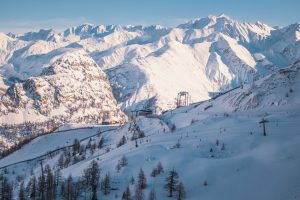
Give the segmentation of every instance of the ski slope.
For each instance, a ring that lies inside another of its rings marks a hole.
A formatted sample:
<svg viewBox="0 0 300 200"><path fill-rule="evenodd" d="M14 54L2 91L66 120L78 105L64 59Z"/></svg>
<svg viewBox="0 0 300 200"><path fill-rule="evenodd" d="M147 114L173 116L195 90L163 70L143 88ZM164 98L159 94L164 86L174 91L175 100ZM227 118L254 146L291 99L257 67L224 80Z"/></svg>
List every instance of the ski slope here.
<svg viewBox="0 0 300 200"><path fill-rule="evenodd" d="M256 117L233 116L228 118L222 117L212 117L204 122L198 122L191 126L179 129L174 132L157 134L147 137L151 142L144 142L136 149L133 141L106 154L99 156L95 153L91 158L71 166L62 171L65 178L70 174L79 178L92 159L98 159L104 175L108 170L118 183L117 187L121 189L115 192L120 196L129 182L132 175L136 177L140 166L145 170L149 185L145 192L147 194L151 188L155 188L159 199L168 199L162 186L167 173L154 179L149 176L153 167L161 160L166 171L176 168L187 190L187 199L288 199L300 196L298 167L300 163L299 152L300 154L299 115L290 117L282 120L281 115L272 114L273 122L267 123L267 137L262 136L262 129L259 125L260 116ZM129 164L119 174L114 169L118 161L123 155L127 156ZM227 147L223 152L220 147L215 144L217 139ZM172 149L179 139L182 148ZM108 196L103 199L113 199L114 193ZM208 187L203 186L204 181L208 181ZM208 152L213 147L213 153Z"/></svg>
<svg viewBox="0 0 300 200"><path fill-rule="evenodd" d="M136 178L141 167L145 172L148 185L143 191L147 198L151 189L155 188L157 199L170 199L163 186L170 170L175 169L184 185L187 193L186 200L196 200L200 199L209 200L213 199L232 200L265 200L300 199L300 176L299 172L300 160L300 103L299 99L300 89L299 84L300 78L299 69L299 63L296 64L257 81L252 85L248 85L219 96L218 98L169 111L157 118L148 118L141 116L115 129L94 136L89 140L83 140L79 145L98 144L102 137L104 141L103 148L96 148L93 152L89 150L85 152L84 158L78 162L68 164L60 171L64 179L71 175L75 181L82 177L84 171L94 159L101 166L101 178L109 172L112 180L111 184L114 189L106 196L99 190L97 195L100 200L120 199L128 184L133 195L135 186L130 183L131 176ZM40 162L38 160L31 162L24 162L6 167L6 174L11 181L22 175L26 184L32 175L38 176L41 172ZM52 143L43 139L33 141L33 145L28 145L11 155L17 159L37 149L50 149ZM63 151L51 156L44 157L43 164L48 165L54 170L58 169L58 160L64 153ZM165 172L157 177L150 176L152 170L158 162L162 163ZM124 154L128 160L128 165L117 171L116 166ZM144 133L144 137L136 140L130 140L136 132L137 128ZM267 119L266 130L267 136L263 136L263 128L259 122L263 119ZM64 140L63 144L70 143L74 138L67 140L63 137L59 137L57 132L57 139ZM90 136L97 132L100 128L96 127L88 131ZM123 136L128 140L124 145L117 145ZM18 191L18 182L14 189ZM257 100L253 105L253 99ZM81 199L86 198L82 194ZM254 97L259 94L259 98ZM15 159L11 158L11 162Z"/></svg>
<svg viewBox="0 0 300 200"><path fill-rule="evenodd" d="M129 183L131 176L136 177L141 166L145 170L148 182L148 188L143 192L147 195L151 189L155 188L158 199L169 199L163 185L168 171L174 168L178 171L181 180L185 185L187 193L187 199L250 199L300 199L300 177L298 170L300 163L300 137L299 132L300 128L299 119L300 121L299 109L282 117L282 113L277 112L269 113L267 117L264 112L257 112L252 115L242 112L235 113L228 116L216 115L205 116L205 120L195 122L191 125L176 129L174 132L163 132L162 129L157 129L138 142L139 146L136 149L134 141L129 141L118 149L115 145L123 135L130 136L127 125L119 129L103 133L107 146L112 146L111 152L106 153L100 150L89 156L84 160L62 170L63 177L73 176L79 178L92 160L99 162L103 174L109 171L112 177L114 187L119 188L106 197L100 191L98 195L103 199L118 199ZM32 167L35 175L40 173L39 165L28 166L24 163L14 168L12 178L20 174L29 176ZM163 165L165 170L164 174L154 178L150 176L152 169L160 161ZM115 167L118 161L123 155L127 156L129 165L117 173ZM263 115L270 121L266 126L267 136L262 136L262 127L258 124ZM45 160L43 164L55 165L59 155L51 159ZM172 147L179 141L182 146L178 149ZM23 155L24 148L15 154ZM93 128L89 133L98 131L98 128ZM225 143L225 150L221 150L221 144ZM208 185L204 187L203 182L207 181ZM219 140L219 146L216 145L216 140ZM211 147L214 152L209 152ZM132 192L135 186L131 186Z"/></svg>

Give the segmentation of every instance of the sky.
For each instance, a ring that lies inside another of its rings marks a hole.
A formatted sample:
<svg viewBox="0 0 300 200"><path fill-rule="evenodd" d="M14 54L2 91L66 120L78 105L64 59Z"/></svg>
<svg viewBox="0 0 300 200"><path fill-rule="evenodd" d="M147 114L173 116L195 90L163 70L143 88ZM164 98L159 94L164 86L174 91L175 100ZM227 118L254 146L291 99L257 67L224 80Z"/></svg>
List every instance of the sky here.
<svg viewBox="0 0 300 200"><path fill-rule="evenodd" d="M116 24L120 25L135 24L149 25L154 24L159 24L169 27L173 27L192 19L212 15L216 15L225 14L232 18L242 21L253 22L260 21L273 26L282 26L298 22L300 22L300 0L0 0L0 32L7 32L19 33L38 30L42 28L47 29L52 28L60 31L70 27L85 23L89 23L97 25L102 24Z"/></svg>

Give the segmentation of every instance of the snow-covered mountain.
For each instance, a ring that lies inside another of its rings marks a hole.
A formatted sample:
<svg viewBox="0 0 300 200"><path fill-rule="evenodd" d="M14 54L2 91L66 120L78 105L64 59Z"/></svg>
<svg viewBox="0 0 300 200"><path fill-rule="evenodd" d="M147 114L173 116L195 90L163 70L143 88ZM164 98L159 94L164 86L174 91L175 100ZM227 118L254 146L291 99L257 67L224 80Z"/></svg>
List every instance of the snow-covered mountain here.
<svg viewBox="0 0 300 200"><path fill-rule="evenodd" d="M207 37L217 33L222 33L226 35L243 43L248 43L256 41L261 40L269 36L271 31L275 29L267 25L260 22L252 23L240 22L230 18L224 14L219 16L209 16L209 17L192 20L184 24L179 25L178 28L185 29L202 30L197 34L201 34L201 37Z"/></svg>
<svg viewBox="0 0 300 200"><path fill-rule="evenodd" d="M124 119L115 104L115 99L122 110L128 113L132 110L149 107L159 113L175 106L175 98L180 91L187 91L191 96L191 101L196 102L209 99L212 93L225 91L245 83L250 83L279 69L287 66L300 59L299 24L294 24L280 28L274 28L260 22L252 23L240 22L223 15L196 19L179 25L175 28L166 28L158 25L148 26L135 26L101 25L83 24L58 33L54 30L43 30L17 35L0 33L0 82L1 114L0 118L2 123L20 123L26 121L42 121L50 116L62 116L61 121L91 122L100 122L103 105L95 107L95 102L105 102L118 119ZM81 63L81 59L88 61L80 68L76 67ZM70 58L74 59L75 66L67 63ZM88 116L94 115L98 116L91 120ZM74 113L77 108L85 107ZM113 95L109 95L111 86ZM83 66L87 64L90 71ZM99 77L93 81L93 76ZM64 69L60 65L69 67ZM107 75L109 83L105 81ZM64 119L70 117L69 121Z"/></svg>
<svg viewBox="0 0 300 200"><path fill-rule="evenodd" d="M71 193L79 199L91 198L92 191L87 189L85 172L92 162L97 163L101 169L100 178L101 182L96 189L97 197L103 199L120 199L128 186L132 197L141 192L147 198L151 190L155 191L156 199L170 199L168 191L164 186L171 170L175 170L178 174L177 180L183 183L186 192L185 199L228 199L299 199L300 192L299 188L300 140L299 130L300 110L300 63L296 62L289 66L251 83L210 100L175 109L167 112L157 118L140 116L118 127L108 127L114 130L107 131L107 127L100 126L92 128L58 132L37 138L6 157L0 160L0 169L9 184L11 182L15 198L22 188L22 184L28 188L24 193L29 195L33 189L32 182L35 176L41 186L41 165L45 168L44 177L55 177L56 182L54 193L58 198ZM147 185L140 191L136 189L140 183L140 169L143 169ZM263 129L259 124L263 118L267 121L266 126L267 135L263 137ZM105 185L103 181L108 173L110 178L108 192L104 190ZM158 162L162 165L164 170L157 173ZM48 191L52 182L47 182L44 190ZM38 196L42 196L42 192L37 192ZM174 196L179 192L175 189ZM65 187L70 184L74 187Z"/></svg>
<svg viewBox="0 0 300 200"><path fill-rule="evenodd" d="M73 49L68 51L59 57L48 67L44 68L41 74L37 77L31 77L19 83L12 84L1 97L0 108L0 113L1 123L6 124L15 124L16 128L12 127L12 133L18 127L18 124L32 123L32 127L36 123L45 123L53 121L59 124L68 123L93 123L112 122L121 123L125 121L126 117L117 105L117 103L113 96L107 77L98 65L94 61L84 50ZM46 131L53 130L54 123L48 126L41 131L33 129L33 132L40 133ZM23 134L29 134L18 129L15 137L9 138L13 140L17 137L22 139ZM8 136L9 128L4 128L4 134Z"/></svg>
<svg viewBox="0 0 300 200"><path fill-rule="evenodd" d="M298 91L300 90L300 62L298 61L289 66L271 74L252 83L244 85L244 87L234 89L225 93L221 93L215 97L209 100L193 104L187 107L183 107L173 111L169 111L162 115L162 118L168 120L170 124L176 124L178 128L189 126L191 125L191 121L203 121L215 114L227 117L232 113L237 112L242 115L247 115L248 117L255 116L259 113L261 114L257 116L263 117L264 115L268 115L268 112L281 114L283 118L290 113L299 112L300 106L300 95Z"/></svg>
<svg viewBox="0 0 300 200"><path fill-rule="evenodd" d="M6 64L11 56L12 56L13 52L26 46L27 44L27 42L25 41L12 38L7 35L3 33L0 33L0 65Z"/></svg>
<svg viewBox="0 0 300 200"><path fill-rule="evenodd" d="M271 62L276 63L280 66L285 66L289 64L298 60L299 60L300 53L299 49L300 43L300 25L299 23L295 23L283 28L272 31L272 35L265 40L260 47L261 48L266 50L263 53Z"/></svg>

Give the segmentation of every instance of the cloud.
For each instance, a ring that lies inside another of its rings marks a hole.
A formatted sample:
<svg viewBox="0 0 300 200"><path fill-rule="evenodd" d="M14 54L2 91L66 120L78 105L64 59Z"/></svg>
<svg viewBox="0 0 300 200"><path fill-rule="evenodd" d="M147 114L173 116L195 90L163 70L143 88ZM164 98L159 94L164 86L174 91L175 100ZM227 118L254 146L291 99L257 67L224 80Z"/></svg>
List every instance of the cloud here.
<svg viewBox="0 0 300 200"><path fill-rule="evenodd" d="M87 19L86 19L82 17L74 19L66 18L56 18L44 20L4 20L0 20L0 32L4 32L6 33L10 32L15 33L22 33L32 31L36 31L40 29L53 29L59 31L61 31L69 27L70 27L82 24L87 22Z"/></svg>

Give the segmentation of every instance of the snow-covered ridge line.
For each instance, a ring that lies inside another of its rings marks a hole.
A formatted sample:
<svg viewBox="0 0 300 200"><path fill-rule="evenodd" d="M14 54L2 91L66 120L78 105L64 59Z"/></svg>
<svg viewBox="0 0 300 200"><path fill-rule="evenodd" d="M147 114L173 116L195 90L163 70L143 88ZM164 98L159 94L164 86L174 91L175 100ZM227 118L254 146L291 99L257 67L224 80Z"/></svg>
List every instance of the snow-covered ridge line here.
<svg viewBox="0 0 300 200"><path fill-rule="evenodd" d="M299 24L294 24L286 27L274 29L262 23L252 23L240 22L224 15L197 19L178 26L177 28L166 28L159 26L129 26L125 27L115 26L97 26L86 24L71 28L62 33L44 30L37 32L33 32L19 36L0 34L0 117L3 122L19 124L30 120L35 123L48 121L54 118L63 123L98 123L107 122L116 123L125 121L126 117L121 111L129 113L133 110L150 109L159 114L176 106L174 99L178 93L184 91L189 92L192 103L210 99L213 93L223 92L266 76L274 71L287 66L300 58L299 49ZM4 137L5 143L10 144Z"/></svg>

